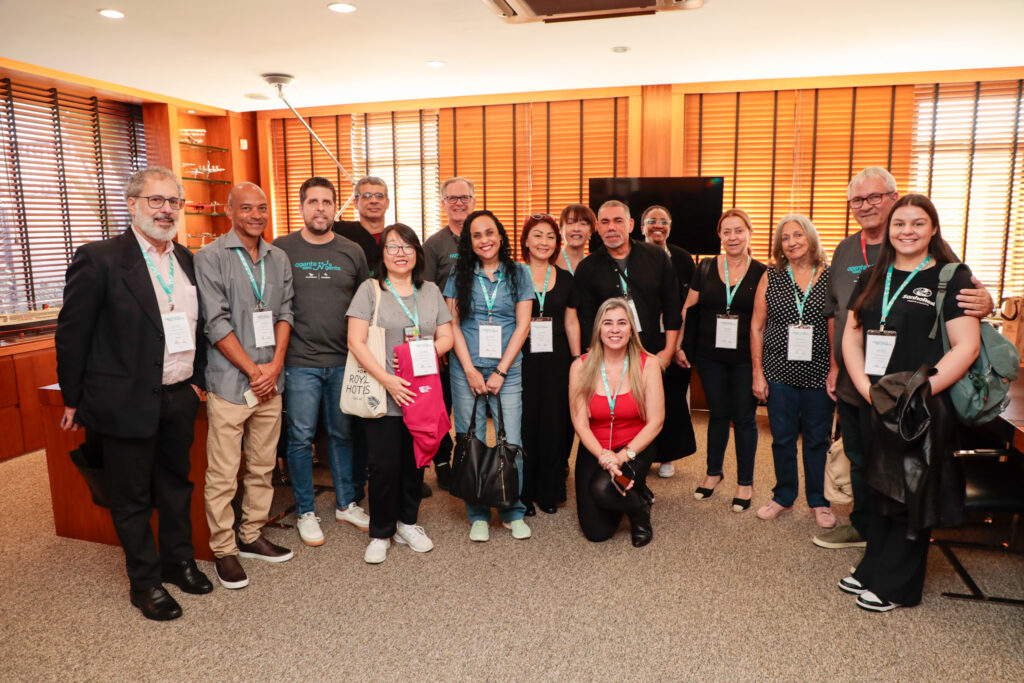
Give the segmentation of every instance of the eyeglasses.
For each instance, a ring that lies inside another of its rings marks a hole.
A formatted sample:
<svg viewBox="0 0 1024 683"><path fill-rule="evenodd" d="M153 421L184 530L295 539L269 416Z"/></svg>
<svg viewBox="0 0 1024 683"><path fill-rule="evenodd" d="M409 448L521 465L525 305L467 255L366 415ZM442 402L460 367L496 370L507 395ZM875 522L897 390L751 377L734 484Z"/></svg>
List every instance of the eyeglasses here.
<svg viewBox="0 0 1024 683"><path fill-rule="evenodd" d="M163 207L166 202L172 210L179 210L185 205L185 199L178 197L166 197L158 195L145 196L137 195L134 198L146 199L148 204L151 209L157 210Z"/></svg>
<svg viewBox="0 0 1024 683"><path fill-rule="evenodd" d="M873 193L863 197L856 197L849 199L848 204L853 209L858 209L862 207L865 201L870 205L879 205L884 197L891 195L891 191L884 193Z"/></svg>
<svg viewBox="0 0 1024 683"><path fill-rule="evenodd" d="M461 203L463 204L467 204L473 199L473 195L456 195L452 196L446 196L445 199L448 203L453 205Z"/></svg>
<svg viewBox="0 0 1024 683"><path fill-rule="evenodd" d="M658 219L650 218L644 220L644 225L651 226L660 225L658 226L668 227L670 224L670 220L666 219Z"/></svg>
<svg viewBox="0 0 1024 683"><path fill-rule="evenodd" d="M388 243L383 247L388 254L393 256L399 253L408 254L412 254L415 250L414 246L394 243Z"/></svg>
<svg viewBox="0 0 1024 683"><path fill-rule="evenodd" d="M388 196L384 193L380 192L364 192L357 195L362 198L367 200L372 199L376 199L381 200L386 198Z"/></svg>

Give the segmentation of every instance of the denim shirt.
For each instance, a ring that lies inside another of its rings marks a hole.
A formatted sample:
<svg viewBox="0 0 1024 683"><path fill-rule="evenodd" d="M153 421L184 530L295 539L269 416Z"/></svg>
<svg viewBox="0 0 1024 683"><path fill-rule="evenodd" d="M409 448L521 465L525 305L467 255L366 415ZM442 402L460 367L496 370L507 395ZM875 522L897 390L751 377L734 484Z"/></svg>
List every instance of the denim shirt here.
<svg viewBox="0 0 1024 683"><path fill-rule="evenodd" d="M509 286L509 274L505 272L503 280L497 287L497 295L493 309L491 322L502 327L502 351L506 348L516 327L516 302L533 300L534 294L530 273L525 264L515 264L517 280L517 299L513 302ZM496 282L490 281L477 262L472 291L472 315L467 319L460 319L460 328L466 342L474 366L478 368L493 368L497 366L500 358L479 358L479 325L488 323L488 314L481 283L486 287L488 294L493 293ZM446 298L456 298L455 277L448 277L444 292ZM513 365L521 364L521 350L515 357ZM457 355L453 353L451 357L458 363Z"/></svg>

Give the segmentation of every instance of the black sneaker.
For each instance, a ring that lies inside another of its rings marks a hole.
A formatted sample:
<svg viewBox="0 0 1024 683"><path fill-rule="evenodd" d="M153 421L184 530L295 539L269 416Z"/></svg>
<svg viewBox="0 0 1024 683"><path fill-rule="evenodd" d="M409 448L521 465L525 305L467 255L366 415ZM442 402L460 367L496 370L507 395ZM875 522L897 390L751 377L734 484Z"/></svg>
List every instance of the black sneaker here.
<svg viewBox="0 0 1024 683"><path fill-rule="evenodd" d="M859 607L866 610L876 612L887 612L901 606L900 604L891 602L880 598L872 592L866 590L858 596L856 602Z"/></svg>
<svg viewBox="0 0 1024 683"><path fill-rule="evenodd" d="M852 576L848 576L840 580L837 585L840 590L849 594L860 595L867 592L867 588Z"/></svg>

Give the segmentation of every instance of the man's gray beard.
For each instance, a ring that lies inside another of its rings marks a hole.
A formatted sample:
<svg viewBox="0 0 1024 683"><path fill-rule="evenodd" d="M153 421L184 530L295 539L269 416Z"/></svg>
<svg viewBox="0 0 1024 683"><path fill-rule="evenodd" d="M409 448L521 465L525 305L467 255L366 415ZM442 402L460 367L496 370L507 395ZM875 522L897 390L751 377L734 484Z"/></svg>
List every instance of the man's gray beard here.
<svg viewBox="0 0 1024 683"><path fill-rule="evenodd" d="M179 221L175 220L174 224L170 227L166 229L162 229L156 226L155 219L151 218L147 220L143 219L138 222L139 229L146 235L158 241L165 242L172 240L177 234Z"/></svg>

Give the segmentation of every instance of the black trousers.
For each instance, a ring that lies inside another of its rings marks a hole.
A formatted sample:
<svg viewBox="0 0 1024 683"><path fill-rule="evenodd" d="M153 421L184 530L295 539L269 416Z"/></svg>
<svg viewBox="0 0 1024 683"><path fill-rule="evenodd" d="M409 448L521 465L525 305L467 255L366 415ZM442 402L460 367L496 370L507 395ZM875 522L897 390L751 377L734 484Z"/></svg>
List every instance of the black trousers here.
<svg viewBox="0 0 1024 683"><path fill-rule="evenodd" d="M369 537L374 538L391 538L397 531L397 522L412 525L416 523L421 499L424 470L416 466L411 435L401 416L385 416L380 418L363 420L369 445L368 461L369 467Z"/></svg>
<svg viewBox="0 0 1024 683"><path fill-rule="evenodd" d="M150 588L161 583L161 562L178 562L194 558L190 512L193 483L189 480L190 464L189 452L194 438L194 423L200 400L189 384L183 383L162 390L161 409L157 432L148 438L122 438L90 430L85 437L102 448L104 481L110 503L112 520L126 557L126 569L132 589ZM159 512L159 552L150 523L153 508Z"/></svg>
<svg viewBox="0 0 1024 683"><path fill-rule="evenodd" d="M885 515L880 512L879 494L872 490L869 499L867 546L864 557L852 576L879 597L888 601L909 606L918 605L922 596L930 538L930 529L917 530L916 540L907 540L908 523L906 514Z"/></svg>
<svg viewBox="0 0 1024 683"><path fill-rule="evenodd" d="M850 473L853 498L853 508L849 516L851 524L863 538L867 539L869 532L869 508L870 490L865 477L866 455L869 451L871 439L871 407L866 404L859 405L847 403L841 399L837 401L837 413L845 451L850 463Z"/></svg>
<svg viewBox="0 0 1024 683"><path fill-rule="evenodd" d="M451 383L448 363L443 362L439 364L439 372L446 411L450 416L452 412L452 400ZM446 433L443 438L433 459L435 465L439 463L450 463L454 444L450 435Z"/></svg>
<svg viewBox="0 0 1024 683"><path fill-rule="evenodd" d="M636 491L631 489L624 497L614 489L607 471L602 468L594 454L581 447L578 451L575 469L575 483L578 519L585 537L592 542L600 542L609 539L616 531L624 514L640 511L645 504ZM653 444L637 456L634 467L638 475L638 483L644 482L652 460L656 456Z"/></svg>

